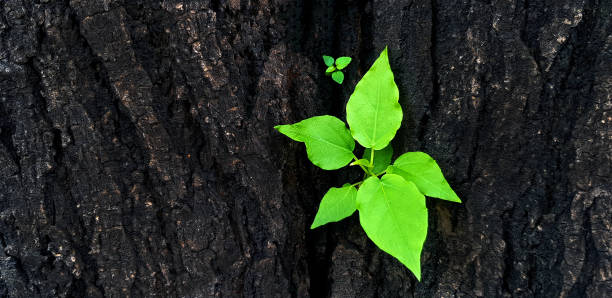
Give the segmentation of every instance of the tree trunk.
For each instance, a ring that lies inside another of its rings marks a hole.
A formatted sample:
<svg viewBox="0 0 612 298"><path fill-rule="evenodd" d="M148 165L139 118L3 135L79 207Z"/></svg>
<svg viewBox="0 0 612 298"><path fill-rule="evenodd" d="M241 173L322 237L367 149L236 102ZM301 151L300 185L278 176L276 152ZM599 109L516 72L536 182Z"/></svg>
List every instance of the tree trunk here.
<svg viewBox="0 0 612 298"><path fill-rule="evenodd" d="M156 0L3 0L0 9L0 297L448 297L609 297L612 293L612 5L609 0L412 1ZM423 278L420 283L396 259L377 249L361 229L357 216L313 230L308 230L321 198L328 188L357 178L357 170L324 171L309 163L302 144L295 143L273 130L273 125L291 123L316 115L329 114L345 119L345 105L354 87L386 44L389 50L405 120L393 143L396 153L419 150L433 155L464 204L428 199L429 229L422 258ZM353 56L343 85L336 84L324 74L323 54Z"/></svg>

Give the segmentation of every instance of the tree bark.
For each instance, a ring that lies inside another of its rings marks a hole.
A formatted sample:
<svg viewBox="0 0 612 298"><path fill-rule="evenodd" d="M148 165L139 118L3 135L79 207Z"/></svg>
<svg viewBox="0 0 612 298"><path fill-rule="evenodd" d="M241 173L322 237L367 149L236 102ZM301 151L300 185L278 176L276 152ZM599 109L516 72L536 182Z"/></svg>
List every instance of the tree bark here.
<svg viewBox="0 0 612 298"><path fill-rule="evenodd" d="M612 295L612 2L605 0L413 1L167 0L162 1L126 0L3 0L0 10L0 297L462 297L606 297ZM405 120L393 143L396 155L408 151L426 151L438 161L447 179L463 200L463 205L428 198L429 228L422 259L423 278L420 283L397 260L376 248L361 230L357 216L313 230L308 230L321 198L327 189L359 177L355 170L324 171L309 163L303 147L274 131L273 125L291 123L316 115L329 114L345 119L345 104L355 85L387 44ZM325 76L322 54L354 57L341 86Z"/></svg>

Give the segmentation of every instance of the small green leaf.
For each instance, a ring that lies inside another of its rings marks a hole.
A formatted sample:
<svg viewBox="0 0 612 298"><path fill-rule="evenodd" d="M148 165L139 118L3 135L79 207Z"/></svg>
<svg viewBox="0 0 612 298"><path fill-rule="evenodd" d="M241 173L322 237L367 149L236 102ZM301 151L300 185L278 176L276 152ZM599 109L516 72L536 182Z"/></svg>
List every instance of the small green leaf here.
<svg viewBox="0 0 612 298"><path fill-rule="evenodd" d="M334 58L330 56L323 55L322 57L323 57L324 62L326 65L327 66L332 66L334 63Z"/></svg>
<svg viewBox="0 0 612 298"><path fill-rule="evenodd" d="M369 162L370 164L369 160L365 159L360 159L356 161L355 161L350 164L350 166L360 165L362 166L369 167Z"/></svg>
<svg viewBox="0 0 612 298"><path fill-rule="evenodd" d="M332 170L340 168L348 164L353 158L353 151L355 143L344 123L338 118L328 115L309 118L294 124L288 125L281 125L275 126L275 129L296 141L305 142L308 157L314 164L325 170Z"/></svg>
<svg viewBox="0 0 612 298"><path fill-rule="evenodd" d="M390 67L387 52L387 48L385 48L378 58L357 85L346 106L347 118L352 135L362 146L378 150L382 149L388 145L395 135L400 126L403 117L401 107L398 102L399 96L399 91L394 81L394 77Z"/></svg>
<svg viewBox="0 0 612 298"><path fill-rule="evenodd" d="M340 57L336 59L336 65L339 70L343 69L347 66L349 65L352 60L352 58L350 57Z"/></svg>
<svg viewBox="0 0 612 298"><path fill-rule="evenodd" d="M372 172L377 174L385 170L390 164L393 153L393 149L390 143L388 146L381 150L375 150L374 159L374 166ZM369 160L371 155L371 148L366 148L362 157Z"/></svg>
<svg viewBox="0 0 612 298"><path fill-rule="evenodd" d="M447 182L435 160L427 154L422 152L408 152L397 158L390 170L395 174L402 176L405 180L414 182L421 192L428 196L461 203L460 199Z"/></svg>
<svg viewBox="0 0 612 298"><path fill-rule="evenodd" d="M339 84L343 84L342 83L344 79L344 74L340 71L336 71L332 73L332 79Z"/></svg>
<svg viewBox="0 0 612 298"><path fill-rule="evenodd" d="M333 66L329 66L326 70L326 74L329 75L335 71L336 71L336 67L332 65Z"/></svg>
<svg viewBox="0 0 612 298"><path fill-rule="evenodd" d="M361 225L368 236L379 248L395 257L409 269L413 272L419 281L421 277L420 257L422 249L427 233L427 224L428 216L424 197L412 182L408 182L398 175L387 174L379 180L376 176L366 179L357 192L357 207Z"/></svg>
<svg viewBox="0 0 612 298"><path fill-rule="evenodd" d="M353 214L356 209L356 203L357 189L349 184L345 184L340 188L331 187L322 199L317 213L311 227L313 229L331 222L337 222Z"/></svg>

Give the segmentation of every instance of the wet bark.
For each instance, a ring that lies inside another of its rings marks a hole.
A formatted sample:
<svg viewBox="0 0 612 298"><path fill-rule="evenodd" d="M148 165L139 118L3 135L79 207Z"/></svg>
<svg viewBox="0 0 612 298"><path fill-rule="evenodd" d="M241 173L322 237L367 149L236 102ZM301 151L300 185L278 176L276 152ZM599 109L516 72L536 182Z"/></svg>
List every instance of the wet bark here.
<svg viewBox="0 0 612 298"><path fill-rule="evenodd" d="M0 296L14 297L308 297L605 297L612 294L612 2L604 0L419 1L357 1L207 0L196 1L88 0L3 0L0 7ZM324 191L357 177L352 170L326 172L309 164L302 146L273 131L272 126L326 113L344 118L344 107L353 87L386 44L389 48L404 113L404 123L393 143L396 153L421 149L435 157L464 203L458 204L429 199L429 231L422 258L423 280L419 283L399 262L377 249L362 232L356 217L312 231L308 229ZM353 56L343 86L325 76L321 54Z"/></svg>

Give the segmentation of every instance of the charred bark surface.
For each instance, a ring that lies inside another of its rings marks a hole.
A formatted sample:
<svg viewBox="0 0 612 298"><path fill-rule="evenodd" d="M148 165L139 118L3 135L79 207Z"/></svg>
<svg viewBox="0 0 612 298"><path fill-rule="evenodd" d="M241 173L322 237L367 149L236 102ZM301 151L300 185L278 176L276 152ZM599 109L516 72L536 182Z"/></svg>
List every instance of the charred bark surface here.
<svg viewBox="0 0 612 298"><path fill-rule="evenodd" d="M430 1L354 1L212 0L190 1L4 0L0 4L0 297L201 297L218 296L277 297L607 297L612 291L612 3L598 0ZM394 143L397 152L422 149L436 158L464 204L428 200L430 229L423 256L423 281L419 284L401 264L375 247L360 229L356 217L312 231L308 229L324 191L358 174L350 171L326 172L309 164L303 148L273 131L272 126L327 113L344 118L344 106L354 86L385 44L389 46L405 120ZM342 87L325 77L321 54L354 56Z"/></svg>

